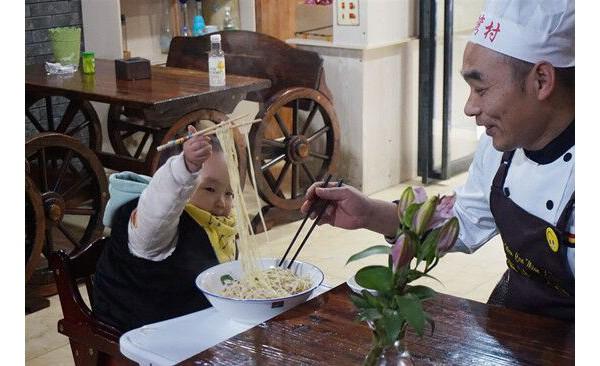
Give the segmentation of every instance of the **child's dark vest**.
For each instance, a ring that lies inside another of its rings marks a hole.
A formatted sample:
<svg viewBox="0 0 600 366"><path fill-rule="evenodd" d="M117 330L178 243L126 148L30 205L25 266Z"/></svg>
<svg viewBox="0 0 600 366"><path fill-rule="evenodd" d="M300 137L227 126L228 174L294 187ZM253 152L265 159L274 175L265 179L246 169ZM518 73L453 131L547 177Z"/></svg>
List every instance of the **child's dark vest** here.
<svg viewBox="0 0 600 366"><path fill-rule="evenodd" d="M130 214L137 206L138 198L120 207L115 216L110 239L97 265L97 271L94 278L93 306L94 314L100 319L124 332L141 326L179 316L203 309L211 305L195 285L196 276L204 270L219 263L205 231L184 211L180 217L178 229L178 240L176 248L170 256L161 261L152 261L134 256L128 249L128 237L127 230Z"/></svg>

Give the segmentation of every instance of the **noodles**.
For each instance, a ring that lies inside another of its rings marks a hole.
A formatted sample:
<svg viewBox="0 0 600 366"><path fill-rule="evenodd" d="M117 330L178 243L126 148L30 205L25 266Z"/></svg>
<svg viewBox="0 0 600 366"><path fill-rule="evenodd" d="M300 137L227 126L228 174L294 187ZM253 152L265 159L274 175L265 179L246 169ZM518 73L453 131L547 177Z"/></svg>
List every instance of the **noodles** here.
<svg viewBox="0 0 600 366"><path fill-rule="evenodd" d="M258 245L252 231L250 219L243 196L238 169L238 162L232 128L219 128L216 132L226 159L231 188L234 195L234 204L236 219L236 228L239 236L238 245L239 257L244 275L239 281L230 277L224 282L226 286L222 294L228 297L243 299L263 299L284 297L304 291L312 286L311 280L306 277L299 277L289 270L281 268L274 268L263 270L258 267Z"/></svg>
<svg viewBox="0 0 600 366"><path fill-rule="evenodd" d="M258 248L256 241L255 236L249 234L252 232L250 220L243 196L238 168L238 162L232 128L218 128L216 132L226 159L231 188L234 195L234 206L236 218L236 228L239 236L238 245L239 257L242 264L242 268L245 273L249 273L256 272L258 269L256 265L257 257L256 249Z"/></svg>
<svg viewBox="0 0 600 366"><path fill-rule="evenodd" d="M299 277L294 274L288 269L279 268L271 268L260 272L262 276L252 276L246 275L240 280L230 279L232 280L224 280L225 286L221 294L231 298L242 299L268 299L285 297L305 291L312 285L311 280L307 277Z"/></svg>

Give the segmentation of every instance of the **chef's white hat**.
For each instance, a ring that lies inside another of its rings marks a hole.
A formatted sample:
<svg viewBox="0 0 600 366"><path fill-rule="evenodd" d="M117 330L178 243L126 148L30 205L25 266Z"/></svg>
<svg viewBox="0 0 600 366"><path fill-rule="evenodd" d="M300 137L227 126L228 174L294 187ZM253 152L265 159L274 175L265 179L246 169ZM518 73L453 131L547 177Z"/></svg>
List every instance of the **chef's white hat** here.
<svg viewBox="0 0 600 366"><path fill-rule="evenodd" d="M471 41L475 43L509 56L532 63L546 61L557 67L570 67L575 66L575 25L574 0L488 0L483 12L477 20Z"/></svg>

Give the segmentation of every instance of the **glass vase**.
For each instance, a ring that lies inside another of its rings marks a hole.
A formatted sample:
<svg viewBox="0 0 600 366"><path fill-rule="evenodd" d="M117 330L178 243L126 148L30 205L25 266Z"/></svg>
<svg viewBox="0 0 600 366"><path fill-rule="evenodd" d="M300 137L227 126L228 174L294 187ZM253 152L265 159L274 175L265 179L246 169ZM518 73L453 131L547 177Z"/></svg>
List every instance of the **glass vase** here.
<svg viewBox="0 0 600 366"><path fill-rule="evenodd" d="M378 361L377 366L414 366L412 358L405 345L404 338L396 341L393 345L387 346L383 349Z"/></svg>
<svg viewBox="0 0 600 366"><path fill-rule="evenodd" d="M402 331L399 335L398 339L392 344L387 343L378 337L376 332L373 331L373 339L371 347L364 361L363 366L415 366L411 356L406 347L404 339L405 331ZM370 328L374 330L374 326L371 322L367 322Z"/></svg>

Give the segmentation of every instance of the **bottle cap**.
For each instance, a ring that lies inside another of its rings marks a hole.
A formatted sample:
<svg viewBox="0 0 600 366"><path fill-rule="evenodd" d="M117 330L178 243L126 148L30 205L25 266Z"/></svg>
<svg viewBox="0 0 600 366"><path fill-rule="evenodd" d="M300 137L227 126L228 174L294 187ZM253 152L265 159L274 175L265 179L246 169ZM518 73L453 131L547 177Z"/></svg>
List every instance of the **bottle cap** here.
<svg viewBox="0 0 600 366"><path fill-rule="evenodd" d="M221 41L221 35L219 34L214 34L210 36L210 39L212 43L222 42Z"/></svg>
<svg viewBox="0 0 600 366"><path fill-rule="evenodd" d="M82 56L93 56L91 57L95 56L95 53L93 51L84 51L83 53L82 51Z"/></svg>

